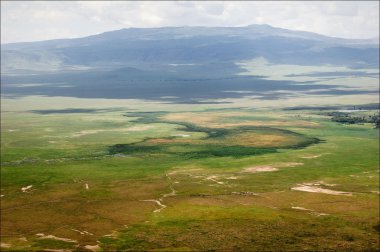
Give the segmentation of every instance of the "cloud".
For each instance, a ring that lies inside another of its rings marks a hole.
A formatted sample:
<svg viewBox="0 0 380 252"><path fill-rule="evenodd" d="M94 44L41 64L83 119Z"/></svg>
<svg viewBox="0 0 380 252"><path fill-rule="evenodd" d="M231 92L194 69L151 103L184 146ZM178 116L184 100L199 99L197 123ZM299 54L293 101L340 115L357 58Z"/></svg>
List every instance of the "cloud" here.
<svg viewBox="0 0 380 252"><path fill-rule="evenodd" d="M186 26L243 26L251 24L269 24L273 26L290 29L310 31L330 36L350 38L371 38L379 36L379 1L324 1L320 2L284 1L273 2L263 1L225 1L221 2L211 1L170 1L166 2L126 1L1 1L1 43L43 40L50 39L80 37L123 28L134 27Z"/></svg>

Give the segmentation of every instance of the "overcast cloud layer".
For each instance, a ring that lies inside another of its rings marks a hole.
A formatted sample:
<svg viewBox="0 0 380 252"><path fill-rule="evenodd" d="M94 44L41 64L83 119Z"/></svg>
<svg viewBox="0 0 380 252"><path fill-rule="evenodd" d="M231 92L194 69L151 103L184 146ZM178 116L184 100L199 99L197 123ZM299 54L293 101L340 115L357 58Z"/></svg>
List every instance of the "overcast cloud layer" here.
<svg viewBox="0 0 380 252"><path fill-rule="evenodd" d="M29 1L1 1L1 43L80 37L123 28L136 27L189 26L244 26L252 24L265 24L288 29L309 31L335 37L354 38L370 38L379 37L379 1L353 1L347 2L339 1L311 2L307 1L277 2L258 1L254 2L242 2L232 1L218 2L214 1L208 2L173 1L169 2L136 2L98 1L94 2L86 1L81 2L65 1L43 1L39 2Z"/></svg>

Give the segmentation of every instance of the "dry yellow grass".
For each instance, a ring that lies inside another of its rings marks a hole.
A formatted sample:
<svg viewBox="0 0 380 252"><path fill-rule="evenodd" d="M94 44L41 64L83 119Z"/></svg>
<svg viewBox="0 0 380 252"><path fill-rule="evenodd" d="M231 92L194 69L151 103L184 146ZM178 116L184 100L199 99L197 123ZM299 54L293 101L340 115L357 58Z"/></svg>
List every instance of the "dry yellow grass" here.
<svg viewBox="0 0 380 252"><path fill-rule="evenodd" d="M287 135L275 134L268 134L248 132L247 133L243 133L228 137L227 136L225 140L230 143L246 146L269 147L289 145L295 144L301 140L300 137Z"/></svg>
<svg viewBox="0 0 380 252"><path fill-rule="evenodd" d="M160 180L152 180L147 183L141 183L141 181L116 181L109 186L109 195L99 196L91 196L92 191L101 189L101 184L93 183L88 191L83 191L83 186L81 182L61 184L49 187L47 191L39 189L27 194L20 194L13 199L9 198L5 201L2 201L1 222L1 229L2 233L7 234L7 240L12 245L16 244L19 234L24 234L29 241L36 240L36 233L42 233L46 235L52 235L78 241L80 245L93 244L101 237L108 234L113 230L123 229L127 225L132 225L148 219L150 215L155 208L154 204L139 201L142 199L154 198L167 190L167 185Z"/></svg>

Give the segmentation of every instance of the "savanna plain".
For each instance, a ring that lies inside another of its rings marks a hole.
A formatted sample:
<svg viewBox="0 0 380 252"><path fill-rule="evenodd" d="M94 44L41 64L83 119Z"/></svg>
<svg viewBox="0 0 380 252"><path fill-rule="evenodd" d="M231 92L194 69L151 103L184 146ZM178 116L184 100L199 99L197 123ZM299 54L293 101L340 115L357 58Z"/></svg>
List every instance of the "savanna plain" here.
<svg viewBox="0 0 380 252"><path fill-rule="evenodd" d="M379 246L379 172L379 132L372 123L344 124L331 120L330 110L296 109L209 108L205 106L141 104L135 103L128 108L62 109L2 112L1 224L2 228L2 250L60 250L85 251L139 250L162 251L222 250L324 250L377 250ZM365 116L377 111L358 111L353 112Z"/></svg>

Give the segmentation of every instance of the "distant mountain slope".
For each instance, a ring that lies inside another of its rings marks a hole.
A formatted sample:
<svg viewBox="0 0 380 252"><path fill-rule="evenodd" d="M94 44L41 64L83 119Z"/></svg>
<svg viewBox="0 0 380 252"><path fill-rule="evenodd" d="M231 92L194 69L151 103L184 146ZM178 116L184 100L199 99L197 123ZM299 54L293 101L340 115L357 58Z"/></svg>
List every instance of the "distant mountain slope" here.
<svg viewBox="0 0 380 252"><path fill-rule="evenodd" d="M140 29L124 29L81 38L1 45L1 93L12 96L37 95L97 98L143 99L182 103L212 103L224 98L236 98L253 96L262 99L277 99L286 95L290 97L296 94L333 95L362 94L377 94L375 82L377 80L379 59L379 45L370 40L351 40L328 37L312 33L287 30L264 25L231 28L227 27L175 27ZM270 74L278 77L267 79ZM352 76L359 76L352 82ZM343 81L340 77L348 77Z"/></svg>
<svg viewBox="0 0 380 252"><path fill-rule="evenodd" d="M29 71L45 71L74 70L90 68L116 68L126 66L137 66L151 64L174 64L187 63L234 62L259 57L263 57L274 63L286 63L311 65L320 64L341 64L358 67L378 66L379 58L374 56L379 55L379 46L372 40L352 40L328 37L313 33L289 30L272 27L268 25L251 25L244 27L176 27L154 28L134 28L118 30L82 38L44 41L40 42L5 44L1 46L2 73Z"/></svg>

